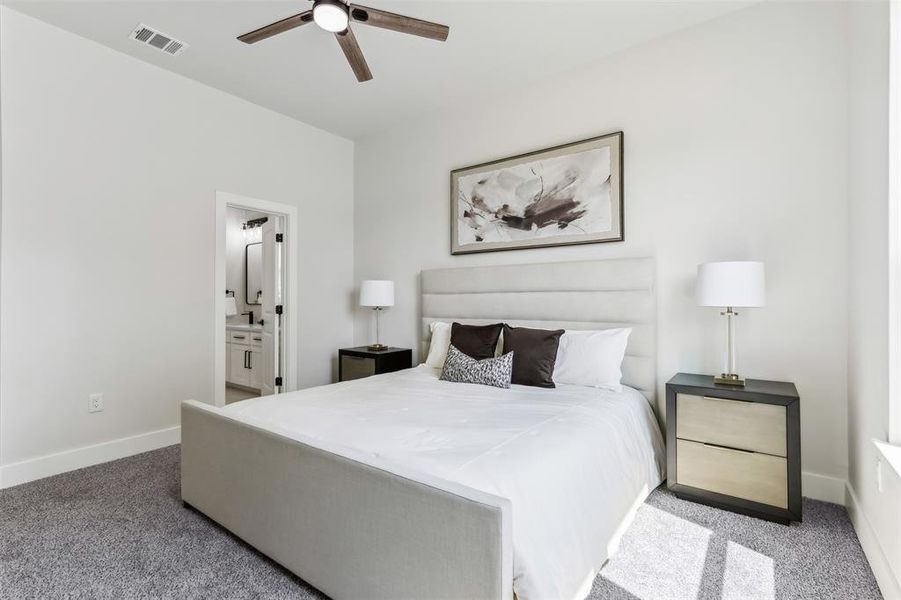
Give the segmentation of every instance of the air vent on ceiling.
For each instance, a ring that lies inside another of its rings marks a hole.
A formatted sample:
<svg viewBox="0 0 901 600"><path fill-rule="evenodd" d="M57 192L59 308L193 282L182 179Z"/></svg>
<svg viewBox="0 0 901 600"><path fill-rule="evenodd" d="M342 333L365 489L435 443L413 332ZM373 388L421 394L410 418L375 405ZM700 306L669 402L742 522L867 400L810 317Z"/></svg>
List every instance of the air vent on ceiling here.
<svg viewBox="0 0 901 600"><path fill-rule="evenodd" d="M139 24L132 32L130 38L143 44L151 46L173 56L178 55L185 50L188 46L187 44L159 31L149 27L143 24Z"/></svg>

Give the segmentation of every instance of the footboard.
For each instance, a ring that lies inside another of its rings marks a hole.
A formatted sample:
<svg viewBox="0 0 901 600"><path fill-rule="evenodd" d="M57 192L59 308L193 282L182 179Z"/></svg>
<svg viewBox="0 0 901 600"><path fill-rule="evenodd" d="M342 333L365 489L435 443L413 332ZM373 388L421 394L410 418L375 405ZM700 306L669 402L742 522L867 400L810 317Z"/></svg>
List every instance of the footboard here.
<svg viewBox="0 0 901 600"><path fill-rule="evenodd" d="M512 600L512 559L511 508L508 500L453 483L396 468L344 450L321 449L233 419L211 406L190 400L182 403L182 499L333 599L480 599Z"/></svg>

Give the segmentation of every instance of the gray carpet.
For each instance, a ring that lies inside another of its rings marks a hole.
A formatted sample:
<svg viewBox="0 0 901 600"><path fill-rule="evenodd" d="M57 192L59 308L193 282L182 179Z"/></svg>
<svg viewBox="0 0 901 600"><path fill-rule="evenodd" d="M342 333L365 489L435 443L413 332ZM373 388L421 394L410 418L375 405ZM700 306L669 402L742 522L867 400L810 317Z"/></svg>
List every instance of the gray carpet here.
<svg viewBox="0 0 901 600"><path fill-rule="evenodd" d="M175 446L0 491L0 595L4 598L246 598L319 599L325 597L195 511L183 508L179 496L179 446ZM683 501L657 489L640 510L617 553L594 582L590 598L661 599L856 598L881 598L843 507L805 499L803 525L785 527Z"/></svg>

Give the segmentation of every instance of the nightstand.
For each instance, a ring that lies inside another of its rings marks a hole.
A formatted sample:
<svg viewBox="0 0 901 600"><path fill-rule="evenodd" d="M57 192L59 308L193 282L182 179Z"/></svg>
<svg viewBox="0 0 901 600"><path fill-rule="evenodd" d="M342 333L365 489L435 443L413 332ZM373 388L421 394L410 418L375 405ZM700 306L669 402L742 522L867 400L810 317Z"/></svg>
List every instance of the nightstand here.
<svg viewBox="0 0 901 600"><path fill-rule="evenodd" d="M793 383L748 379L743 387L715 384L712 376L678 373L666 385L667 486L678 497L785 524L802 519L801 494L800 399Z"/></svg>
<svg viewBox="0 0 901 600"><path fill-rule="evenodd" d="M412 367L412 349L390 347L381 351L373 351L364 346L360 347L344 348L339 350L339 381L346 381L400 370Z"/></svg>

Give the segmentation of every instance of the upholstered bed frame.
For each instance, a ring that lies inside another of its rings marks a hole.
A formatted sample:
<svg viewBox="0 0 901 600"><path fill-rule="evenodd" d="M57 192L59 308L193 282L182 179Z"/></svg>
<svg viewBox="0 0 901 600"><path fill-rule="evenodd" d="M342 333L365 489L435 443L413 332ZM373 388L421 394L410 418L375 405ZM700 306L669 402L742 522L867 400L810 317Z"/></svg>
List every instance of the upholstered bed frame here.
<svg viewBox="0 0 901 600"><path fill-rule="evenodd" d="M654 406L656 395L656 305L654 260L649 258L620 259L428 270L421 272L423 349L427 351L430 335L429 323L439 321L484 324L504 322L514 326L576 330L632 327L623 367L623 383L640 390Z"/></svg>
<svg viewBox="0 0 901 600"><path fill-rule="evenodd" d="M182 404L182 499L332 598L403 599L474 598L508 600L513 598L511 507L508 500L418 472L411 472L346 449L306 444L236 420L216 407L191 400ZM422 271L422 324L426 337L432 320L453 320L474 323L506 321L511 324L549 328L590 329L633 326L624 367L624 383L642 391L654 403L656 314L653 260L644 258Z"/></svg>

